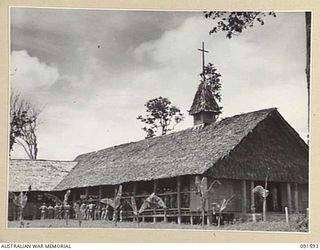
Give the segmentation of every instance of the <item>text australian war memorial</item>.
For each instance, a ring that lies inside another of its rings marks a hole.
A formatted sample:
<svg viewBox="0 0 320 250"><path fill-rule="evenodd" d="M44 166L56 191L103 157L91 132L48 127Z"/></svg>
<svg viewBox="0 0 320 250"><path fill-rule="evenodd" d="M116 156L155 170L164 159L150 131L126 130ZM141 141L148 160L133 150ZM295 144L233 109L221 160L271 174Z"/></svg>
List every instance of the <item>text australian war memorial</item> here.
<svg viewBox="0 0 320 250"><path fill-rule="evenodd" d="M277 109L272 107L219 119L220 108L214 95L204 78L197 88L188 114L193 116L193 126L187 129L134 142L119 145L92 152L80 154L72 161L34 160L10 159L9 170L9 192L17 196L26 194L28 200L23 211L23 219L40 219L40 207L44 204L54 206L57 201L49 197L57 197L62 201L66 192L71 191L68 202L71 206L71 219L73 205L77 202L94 204L96 209L106 208L101 199L115 199L120 186L122 190L121 202L121 221L134 221L136 217L129 203L134 199L138 209L152 193L164 201L165 207L147 207L139 216L139 220L146 222L174 222L178 224L200 224L202 213L201 208L203 200L197 189L198 181L204 180L201 187L208 190L214 181L219 182L212 192L208 192L205 203L205 224L215 224L215 207L225 199L232 198L222 213L226 220L250 220L252 213L263 213L263 198L253 191L256 186L267 187L266 207L267 215L283 214L286 207L290 213L305 213L308 208L308 146L291 125L285 120ZM8 219L13 220L19 217L19 209L12 199L8 197Z"/></svg>

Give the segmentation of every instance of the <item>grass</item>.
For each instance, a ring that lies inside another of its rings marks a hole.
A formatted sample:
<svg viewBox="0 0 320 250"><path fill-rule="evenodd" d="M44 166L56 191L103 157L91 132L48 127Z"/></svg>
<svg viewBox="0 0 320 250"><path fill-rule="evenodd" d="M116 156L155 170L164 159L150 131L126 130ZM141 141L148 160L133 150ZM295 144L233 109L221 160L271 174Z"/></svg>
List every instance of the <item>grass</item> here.
<svg viewBox="0 0 320 250"><path fill-rule="evenodd" d="M117 228L146 229L183 229L206 230L226 230L249 231L276 231L293 232L297 232L306 231L304 227L302 230L298 227L296 221L292 219L289 224L282 220L275 220L277 221L257 222L237 222L233 224L222 226L219 229L215 226L206 226L203 228L199 225L182 224L158 222L156 223L146 223L140 222L138 227L138 224L133 222L118 222ZM65 220L51 219L47 219L45 220L25 220L24 223L26 228L79 228L78 221L76 220L70 220L67 226ZM114 222L108 221L104 221L98 220L96 221L82 221L82 228L115 228ZM20 225L19 221L8 221L8 228L19 228Z"/></svg>

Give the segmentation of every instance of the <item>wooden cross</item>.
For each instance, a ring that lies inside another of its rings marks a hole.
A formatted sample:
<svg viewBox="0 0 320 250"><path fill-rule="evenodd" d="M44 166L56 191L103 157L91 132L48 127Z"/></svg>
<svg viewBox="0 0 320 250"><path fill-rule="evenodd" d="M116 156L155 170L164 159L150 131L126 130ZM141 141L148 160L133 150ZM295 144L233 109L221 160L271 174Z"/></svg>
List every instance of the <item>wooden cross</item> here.
<svg viewBox="0 0 320 250"><path fill-rule="evenodd" d="M203 73L202 71L203 75L203 79L205 82L205 54L203 53L207 53L210 51L205 50L204 47L204 42L202 42L202 49L197 49L202 52L202 59Z"/></svg>

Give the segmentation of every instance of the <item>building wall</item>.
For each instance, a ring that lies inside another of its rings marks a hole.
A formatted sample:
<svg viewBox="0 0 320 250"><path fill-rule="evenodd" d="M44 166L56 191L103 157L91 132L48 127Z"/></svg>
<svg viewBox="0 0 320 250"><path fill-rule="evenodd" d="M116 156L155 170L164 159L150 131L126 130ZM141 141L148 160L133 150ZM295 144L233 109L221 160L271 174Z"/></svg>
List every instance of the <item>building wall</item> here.
<svg viewBox="0 0 320 250"><path fill-rule="evenodd" d="M211 203L216 203L221 204L224 199L227 199L234 195L233 199L224 211L227 212L241 212L242 207L241 188L241 181L237 180L219 179L221 185L214 185L214 190L210 192L208 201L206 209L208 209L208 203L213 204ZM197 211L201 206L200 196L191 191L190 198L190 211ZM190 190L195 190L195 176L191 176L190 183ZM208 177L208 185L209 187L214 180L216 180L212 177Z"/></svg>

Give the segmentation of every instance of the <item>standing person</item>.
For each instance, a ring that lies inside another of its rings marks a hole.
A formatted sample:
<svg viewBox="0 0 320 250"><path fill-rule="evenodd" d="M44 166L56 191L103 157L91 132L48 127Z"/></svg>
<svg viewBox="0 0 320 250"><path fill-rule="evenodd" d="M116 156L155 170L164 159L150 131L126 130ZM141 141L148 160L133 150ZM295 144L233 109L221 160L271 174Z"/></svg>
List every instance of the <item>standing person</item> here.
<svg viewBox="0 0 320 250"><path fill-rule="evenodd" d="M41 213L41 220L44 220L46 217L47 207L45 203L43 203L41 207L39 209Z"/></svg>
<svg viewBox="0 0 320 250"><path fill-rule="evenodd" d="M123 220L124 210L124 206L122 203L119 208L119 219L121 223Z"/></svg>
<svg viewBox="0 0 320 250"><path fill-rule="evenodd" d="M75 202L73 207L74 209L75 218L78 219L79 225L80 228L81 226L83 217L82 216L81 208L80 203L78 200L77 202Z"/></svg>
<svg viewBox="0 0 320 250"><path fill-rule="evenodd" d="M60 202L58 202L55 206L55 218L62 219L62 206Z"/></svg>
<svg viewBox="0 0 320 250"><path fill-rule="evenodd" d="M70 220L70 210L71 206L67 203L66 203L63 208L64 210L64 220L65 218L67 225L68 223L69 218Z"/></svg>
<svg viewBox="0 0 320 250"><path fill-rule="evenodd" d="M92 201L91 201L89 205L89 218L93 220L94 220L94 210L95 206Z"/></svg>
<svg viewBox="0 0 320 250"><path fill-rule="evenodd" d="M57 218L58 216L58 203L56 203L54 207L54 218Z"/></svg>
<svg viewBox="0 0 320 250"><path fill-rule="evenodd" d="M85 220L86 218L86 204L84 203L82 203L80 207L80 210L82 218L83 219Z"/></svg>
<svg viewBox="0 0 320 250"><path fill-rule="evenodd" d="M75 202L73 205L73 217L74 219L78 219L79 215L77 212L78 209L80 212L80 207L79 202Z"/></svg>
<svg viewBox="0 0 320 250"><path fill-rule="evenodd" d="M109 220L113 217L113 208L109 205L107 205L106 208L106 219Z"/></svg>
<svg viewBox="0 0 320 250"><path fill-rule="evenodd" d="M53 219L54 217L54 208L50 203L47 209L48 209L48 217L49 219Z"/></svg>
<svg viewBox="0 0 320 250"><path fill-rule="evenodd" d="M100 220L101 206L99 202L96 206L95 213L95 220Z"/></svg>
<svg viewBox="0 0 320 250"><path fill-rule="evenodd" d="M102 205L101 210L101 214L100 218L101 220L105 220L106 218L106 205Z"/></svg>
<svg viewBox="0 0 320 250"><path fill-rule="evenodd" d="M89 220L89 204L90 203L86 202L86 220Z"/></svg>

